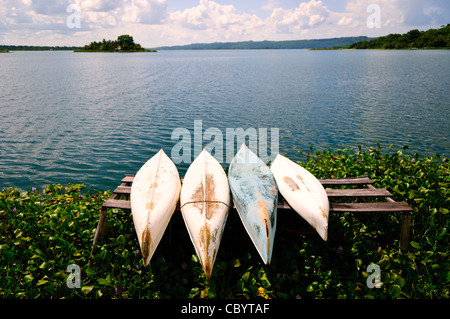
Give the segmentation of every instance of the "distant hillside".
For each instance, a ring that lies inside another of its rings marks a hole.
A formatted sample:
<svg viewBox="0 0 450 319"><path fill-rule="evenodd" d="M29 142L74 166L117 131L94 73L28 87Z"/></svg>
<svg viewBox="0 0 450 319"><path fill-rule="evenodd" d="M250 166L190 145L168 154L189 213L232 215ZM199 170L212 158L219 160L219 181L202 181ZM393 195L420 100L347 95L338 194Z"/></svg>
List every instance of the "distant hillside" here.
<svg viewBox="0 0 450 319"><path fill-rule="evenodd" d="M349 48L358 49L404 49L419 48L417 49L426 48L446 48L450 49L450 23L438 29L430 29L426 31L420 31L416 29L410 31L404 34L391 34L368 41L364 40L353 44Z"/></svg>
<svg viewBox="0 0 450 319"><path fill-rule="evenodd" d="M200 43L176 46L167 46L156 48L159 50L202 50L207 49L211 50L226 49L308 49L329 48L345 46L348 46L356 42L367 41L371 39L365 36L358 37L347 37L323 39L297 40L281 41L253 41L231 42Z"/></svg>

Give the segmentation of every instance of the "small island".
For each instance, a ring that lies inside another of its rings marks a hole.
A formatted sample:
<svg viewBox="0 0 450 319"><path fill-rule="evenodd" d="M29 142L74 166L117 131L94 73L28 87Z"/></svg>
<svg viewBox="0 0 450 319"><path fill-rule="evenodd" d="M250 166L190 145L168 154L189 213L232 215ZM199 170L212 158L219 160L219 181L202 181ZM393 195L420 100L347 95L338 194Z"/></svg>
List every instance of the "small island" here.
<svg viewBox="0 0 450 319"><path fill-rule="evenodd" d="M86 45L81 49L74 50L74 52L158 52L153 49L147 49L143 48L140 44L134 42L133 36L127 35L121 35L115 40L106 40L104 39L100 42L95 42L97 41L92 42L88 45Z"/></svg>

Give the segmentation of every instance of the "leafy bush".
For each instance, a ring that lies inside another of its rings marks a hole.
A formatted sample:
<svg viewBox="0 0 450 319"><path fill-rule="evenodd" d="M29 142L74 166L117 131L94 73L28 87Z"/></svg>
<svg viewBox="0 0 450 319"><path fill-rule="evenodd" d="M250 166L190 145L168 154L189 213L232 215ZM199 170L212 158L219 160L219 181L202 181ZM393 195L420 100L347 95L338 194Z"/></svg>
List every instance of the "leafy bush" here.
<svg viewBox="0 0 450 319"><path fill-rule="evenodd" d="M400 214L330 214L329 238L326 243L294 212L279 212L277 231L271 265L264 265L235 212L230 213L211 279L207 282L179 212L175 214L149 266L144 268L130 212L114 209L108 210L107 235L95 246L91 257L91 247L102 203L111 193L80 194L83 185L51 185L40 192L33 188L23 194L14 189L5 189L0 194L0 295L4 298L301 298L449 298L448 221L450 172L447 159L438 156L424 157L417 154L406 156L400 150L393 152L390 147L387 152L379 145L366 151L343 150L315 152L312 147L301 164L319 178L337 178L367 175L374 181L374 186L390 189L397 201L406 201L413 207L410 250L400 254L398 247ZM381 274L381 288L369 288L367 282L371 275L368 266L372 264L379 265ZM66 267L70 265L78 265L81 270L80 288L69 288L67 283L72 278Z"/></svg>

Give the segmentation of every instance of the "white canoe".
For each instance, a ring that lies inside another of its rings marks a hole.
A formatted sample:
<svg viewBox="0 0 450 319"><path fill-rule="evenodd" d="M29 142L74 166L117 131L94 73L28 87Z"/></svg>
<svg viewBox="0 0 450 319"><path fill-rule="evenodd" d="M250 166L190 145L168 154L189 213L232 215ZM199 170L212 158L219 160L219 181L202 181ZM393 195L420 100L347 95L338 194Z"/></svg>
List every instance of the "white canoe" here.
<svg viewBox="0 0 450 319"><path fill-rule="evenodd" d="M271 166L271 170L276 180L279 191L291 207L311 225L325 241L327 241L329 209L329 201L325 190L319 180L307 170L282 155L278 154Z"/></svg>
<svg viewBox="0 0 450 319"><path fill-rule="evenodd" d="M275 234L277 217L278 190L276 184L276 182L270 169L259 157L243 144L238 152L230 164L228 174L229 183L235 205L247 232L264 262L269 265L271 259Z"/></svg>
<svg viewBox="0 0 450 319"><path fill-rule="evenodd" d="M139 243L143 257L144 265L147 266L161 239L179 200L181 185L180 179L177 168L170 158L161 150L143 165L137 173L135 177L132 185L130 197L133 220Z"/></svg>
<svg viewBox="0 0 450 319"><path fill-rule="evenodd" d="M196 252L200 260L208 281L211 275L214 264L221 240L229 209L230 203L230 194L227 176L219 162L204 149L192 163L185 174L181 191L180 200L180 205L183 218Z"/></svg>

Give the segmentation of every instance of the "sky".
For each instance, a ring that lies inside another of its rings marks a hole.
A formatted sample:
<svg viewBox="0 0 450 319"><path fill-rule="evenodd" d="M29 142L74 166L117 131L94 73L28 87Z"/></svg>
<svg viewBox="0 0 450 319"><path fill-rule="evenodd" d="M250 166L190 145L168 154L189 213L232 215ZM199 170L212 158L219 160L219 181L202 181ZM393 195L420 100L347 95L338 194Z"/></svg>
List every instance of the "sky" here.
<svg viewBox="0 0 450 319"><path fill-rule="evenodd" d="M386 35L392 33L404 33L412 29L426 30L450 23L450 0L242 0L0 0L0 44L20 45L82 46L93 41L114 40L120 35L127 34L133 36L135 42L147 48L198 43L272 40L273 41L326 38L364 35L373 37Z"/></svg>

